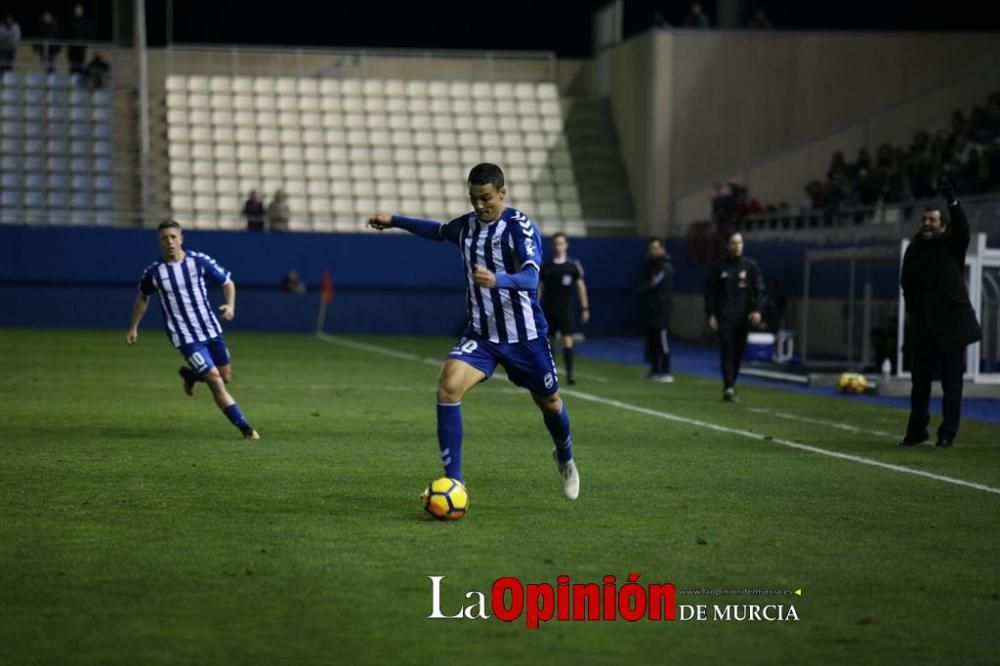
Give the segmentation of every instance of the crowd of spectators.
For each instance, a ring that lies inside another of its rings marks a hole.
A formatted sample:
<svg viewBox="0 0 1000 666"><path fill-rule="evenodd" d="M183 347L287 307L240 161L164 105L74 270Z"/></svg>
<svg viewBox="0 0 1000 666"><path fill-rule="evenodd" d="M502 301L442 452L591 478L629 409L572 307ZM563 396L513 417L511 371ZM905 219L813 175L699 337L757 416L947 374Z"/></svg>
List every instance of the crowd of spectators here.
<svg viewBox="0 0 1000 666"><path fill-rule="evenodd" d="M765 214L777 217L800 216L821 216L826 224L839 215L847 215L860 224L867 218L860 211L881 205L901 205L906 209L912 202L937 197L936 184L942 175L947 175L965 196L1000 192L1000 90L989 96L985 105L977 105L968 114L956 108L946 126L916 132L908 146L879 145L874 154L862 147L851 162L841 151L834 153L824 178L814 178L805 185L805 197L797 212L786 202L762 204L737 180L716 187L712 197L713 221L719 229L740 229L747 216Z"/></svg>
<svg viewBox="0 0 1000 666"><path fill-rule="evenodd" d="M69 73L79 78L84 84L93 89L103 87L110 68L109 64L98 52L87 62L87 42L94 38L94 31L81 2L73 6L72 12L63 25L52 11L44 10L40 15L35 30L24 36L20 25L12 14L6 13L0 25L0 73L14 69L18 46L23 36L29 37L35 42L32 47L43 69L49 73L56 72L59 54L65 49Z"/></svg>

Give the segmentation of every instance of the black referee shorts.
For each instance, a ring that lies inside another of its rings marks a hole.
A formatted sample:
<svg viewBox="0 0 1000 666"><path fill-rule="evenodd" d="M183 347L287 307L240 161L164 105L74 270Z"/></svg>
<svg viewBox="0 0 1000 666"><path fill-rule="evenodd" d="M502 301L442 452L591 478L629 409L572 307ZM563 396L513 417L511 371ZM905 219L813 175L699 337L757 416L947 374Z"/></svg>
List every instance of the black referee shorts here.
<svg viewBox="0 0 1000 666"><path fill-rule="evenodd" d="M573 336L574 331L574 320L572 306L561 306L542 310L548 325L549 335Z"/></svg>

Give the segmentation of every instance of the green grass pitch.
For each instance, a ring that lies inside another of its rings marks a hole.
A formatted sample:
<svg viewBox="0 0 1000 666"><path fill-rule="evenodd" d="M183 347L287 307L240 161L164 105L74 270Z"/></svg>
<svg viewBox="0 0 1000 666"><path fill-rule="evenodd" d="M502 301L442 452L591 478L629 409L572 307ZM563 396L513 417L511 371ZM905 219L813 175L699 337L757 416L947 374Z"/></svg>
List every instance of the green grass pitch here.
<svg viewBox="0 0 1000 666"><path fill-rule="evenodd" d="M136 348L125 347L123 331L5 331L0 338L0 664L254 664L413 663L454 664L603 663L666 664L996 663L1000 583L1000 495L623 409L566 392L583 488L577 503L564 501L540 416L527 395L500 378L479 387L465 399L465 472L471 498L470 515L455 524L432 521L421 511L418 494L439 469L434 416L436 369L429 364L343 346L310 336L233 334L234 394L264 439L245 442L213 405L203 385L186 397L175 371L182 361L158 330L145 329ZM888 437L777 417L768 410L899 434L906 414L897 410L746 385L741 405L722 404L718 382L681 375L673 386L642 383L639 368L581 359L579 372L606 380L581 381L575 389L609 400L1000 488L1000 428L966 421L955 450L899 450ZM795 603L799 622L550 622L528 632L523 622L431 620L431 575L444 575L442 610L455 613L468 590L486 591L501 575L554 584L560 573L584 583L640 571L642 583L671 582L679 588L740 587L802 588L802 597L771 599L678 597L678 604ZM444 339L351 338L423 357L442 358L453 341Z"/></svg>

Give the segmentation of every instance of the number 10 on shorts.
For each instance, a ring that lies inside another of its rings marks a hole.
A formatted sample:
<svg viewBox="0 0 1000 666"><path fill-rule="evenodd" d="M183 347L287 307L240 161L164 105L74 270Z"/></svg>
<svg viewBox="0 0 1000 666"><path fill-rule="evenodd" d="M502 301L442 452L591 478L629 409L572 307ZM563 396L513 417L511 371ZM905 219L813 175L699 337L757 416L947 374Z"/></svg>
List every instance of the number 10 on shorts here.
<svg viewBox="0 0 1000 666"><path fill-rule="evenodd" d="M456 355L469 354L475 352L478 348L478 341L469 339L463 337L458 342L453 349L450 355Z"/></svg>

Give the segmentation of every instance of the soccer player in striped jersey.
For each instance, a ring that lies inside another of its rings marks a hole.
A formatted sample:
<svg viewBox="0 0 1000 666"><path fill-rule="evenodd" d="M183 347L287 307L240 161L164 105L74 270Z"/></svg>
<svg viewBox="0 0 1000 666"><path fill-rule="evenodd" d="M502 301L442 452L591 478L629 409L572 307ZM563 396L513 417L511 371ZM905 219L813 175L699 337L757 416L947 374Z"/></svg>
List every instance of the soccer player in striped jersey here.
<svg viewBox="0 0 1000 666"><path fill-rule="evenodd" d="M259 434L246 420L240 408L225 386L232 378L230 355L222 334L222 328L209 303L205 278L222 287L227 302L219 307L223 320L231 321L235 314L235 285L229 272L204 253L184 251L181 226L175 221L169 220L160 224L157 229L162 258L146 268L140 281L125 342L130 345L135 344L138 337L138 326L147 310L150 298L154 293L158 295L168 337L190 366L179 369L187 395L192 395L196 381L207 383L217 405L247 439L260 439Z"/></svg>
<svg viewBox="0 0 1000 666"><path fill-rule="evenodd" d="M437 430L442 461L448 477L462 480L462 431L461 402L465 394L477 384L490 378L499 363L513 383L529 390L555 445L553 453L567 499L577 499L581 480L573 458L571 429L566 409L560 397L556 371L547 337L547 325L536 295L541 261L541 237L535 225L521 211L504 206L506 191L503 171L496 165L487 163L474 166L468 177L469 194L474 210L447 223L380 213L368 219L368 225L380 231L394 226L429 240L451 242L461 251L466 276L468 328L449 354L440 373L437 394Z"/></svg>

